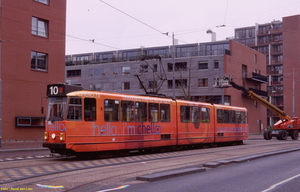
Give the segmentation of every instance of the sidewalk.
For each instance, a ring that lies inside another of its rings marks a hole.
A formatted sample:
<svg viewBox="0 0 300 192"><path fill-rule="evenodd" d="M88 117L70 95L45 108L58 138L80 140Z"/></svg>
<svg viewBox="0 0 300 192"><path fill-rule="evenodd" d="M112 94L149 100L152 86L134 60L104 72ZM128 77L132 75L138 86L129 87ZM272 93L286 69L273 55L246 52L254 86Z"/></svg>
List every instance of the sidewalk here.
<svg viewBox="0 0 300 192"><path fill-rule="evenodd" d="M44 148L43 145L44 140L39 140L37 141L18 141L6 142L2 142L2 147L0 147L0 152L3 151L16 151L33 150L47 150L47 148ZM249 135L249 139L247 140L261 140L263 139L263 135Z"/></svg>
<svg viewBox="0 0 300 192"><path fill-rule="evenodd" d="M46 150L48 149L43 147L43 142L45 141L39 140L37 141L16 141L6 142L2 142L2 146L0 148L0 152L6 151L18 151L35 150Z"/></svg>

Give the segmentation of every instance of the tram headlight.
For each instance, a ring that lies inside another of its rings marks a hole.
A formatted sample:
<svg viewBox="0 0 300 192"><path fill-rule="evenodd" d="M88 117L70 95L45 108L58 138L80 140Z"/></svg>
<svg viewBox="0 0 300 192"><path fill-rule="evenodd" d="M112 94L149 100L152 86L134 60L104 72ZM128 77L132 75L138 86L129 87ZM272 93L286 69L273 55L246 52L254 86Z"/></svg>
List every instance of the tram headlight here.
<svg viewBox="0 0 300 192"><path fill-rule="evenodd" d="M60 133L60 141L65 141L65 133Z"/></svg>
<svg viewBox="0 0 300 192"><path fill-rule="evenodd" d="M55 139L56 137L55 133L54 132L51 136L52 139Z"/></svg>
<svg viewBox="0 0 300 192"><path fill-rule="evenodd" d="M44 140L48 140L49 139L49 135L48 132L44 132Z"/></svg>

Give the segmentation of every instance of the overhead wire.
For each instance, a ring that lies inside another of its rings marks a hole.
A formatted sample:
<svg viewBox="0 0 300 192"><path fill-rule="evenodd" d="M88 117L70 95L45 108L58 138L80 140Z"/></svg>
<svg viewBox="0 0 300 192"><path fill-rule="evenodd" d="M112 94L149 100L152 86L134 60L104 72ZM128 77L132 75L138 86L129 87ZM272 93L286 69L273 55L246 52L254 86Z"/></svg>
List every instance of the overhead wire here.
<svg viewBox="0 0 300 192"><path fill-rule="evenodd" d="M112 48L115 49L121 49L108 45L96 42L95 41L94 39L85 39L80 37L76 37L71 35L65 34L67 33L62 33L52 30L49 28L48 27L48 31L52 33L55 33L61 35L65 35L63 36L68 37L83 41L99 45L106 47ZM18 23L23 25L32 26L30 22L30 24L13 19L0 16L0 18L8 20L13 22ZM40 41L66 41L64 40L57 40L59 39L53 40L46 39L44 40L37 40ZM1 40L1 42L12 42L16 40L7 39L5 40ZM28 39L24 39L24 41L28 41ZM20 39L17 40L20 41ZM32 41L31 39L30 41Z"/></svg>
<svg viewBox="0 0 300 192"><path fill-rule="evenodd" d="M102 0L99 1L114 9L133 19L143 24L144 25L145 25L154 30L162 34L165 33L161 31L142 21L133 16L132 16L129 14L117 8L116 7L109 4Z"/></svg>
<svg viewBox="0 0 300 192"><path fill-rule="evenodd" d="M99 1L108 6L116 10L129 17L146 26L160 33L160 34L168 36L169 38L173 38L173 36L169 35L169 32L163 32L160 30L148 24L125 12L114 6L110 4L105 2L106 1L100 0ZM188 44L190 44L182 40L178 39L177 40L184 43Z"/></svg>

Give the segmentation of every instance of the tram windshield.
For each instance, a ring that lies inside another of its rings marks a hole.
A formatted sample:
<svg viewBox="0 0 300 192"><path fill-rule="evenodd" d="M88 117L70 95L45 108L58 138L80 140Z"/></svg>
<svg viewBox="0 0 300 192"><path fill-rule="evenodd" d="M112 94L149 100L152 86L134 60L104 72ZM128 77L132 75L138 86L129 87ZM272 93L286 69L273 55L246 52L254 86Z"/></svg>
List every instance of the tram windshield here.
<svg viewBox="0 0 300 192"><path fill-rule="evenodd" d="M65 97L50 97L49 100L48 110L47 119L49 121L60 121L64 119L64 115L66 107L66 102L67 98Z"/></svg>

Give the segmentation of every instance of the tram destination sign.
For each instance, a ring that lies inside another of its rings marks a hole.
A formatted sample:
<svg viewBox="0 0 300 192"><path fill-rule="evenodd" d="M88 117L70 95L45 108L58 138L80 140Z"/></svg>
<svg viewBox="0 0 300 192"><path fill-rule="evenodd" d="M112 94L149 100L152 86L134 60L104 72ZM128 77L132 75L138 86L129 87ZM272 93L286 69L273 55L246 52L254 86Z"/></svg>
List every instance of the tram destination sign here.
<svg viewBox="0 0 300 192"><path fill-rule="evenodd" d="M50 84L48 85L47 86L47 96L50 97L59 97L57 96L61 97L66 96L67 93L75 91L82 90L83 88L79 86L74 85L60 84Z"/></svg>

